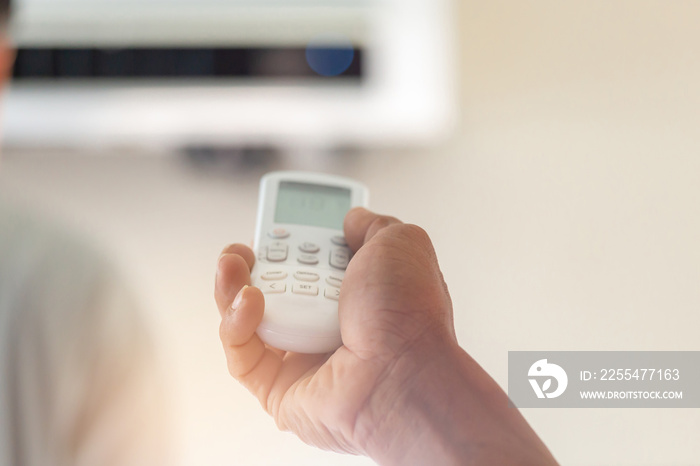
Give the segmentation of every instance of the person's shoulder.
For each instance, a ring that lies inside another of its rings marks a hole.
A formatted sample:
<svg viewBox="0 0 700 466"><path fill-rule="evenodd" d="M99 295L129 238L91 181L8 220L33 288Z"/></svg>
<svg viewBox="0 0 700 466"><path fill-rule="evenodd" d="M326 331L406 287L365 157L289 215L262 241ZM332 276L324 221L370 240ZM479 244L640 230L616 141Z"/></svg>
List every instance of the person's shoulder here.
<svg viewBox="0 0 700 466"><path fill-rule="evenodd" d="M6 262L18 265L23 262L50 262L63 263L68 259L67 265L76 265L91 262L95 264L106 262L104 256L91 241L73 231L68 227L55 220L29 209L7 203L0 200L0 255Z"/></svg>
<svg viewBox="0 0 700 466"><path fill-rule="evenodd" d="M54 220L33 212L29 209L7 203L0 200L0 293L5 295L5 301L14 300L14 307L29 307L30 303L39 300L54 300L56 305L74 305L92 295L98 286L114 274L110 263L92 242Z"/></svg>

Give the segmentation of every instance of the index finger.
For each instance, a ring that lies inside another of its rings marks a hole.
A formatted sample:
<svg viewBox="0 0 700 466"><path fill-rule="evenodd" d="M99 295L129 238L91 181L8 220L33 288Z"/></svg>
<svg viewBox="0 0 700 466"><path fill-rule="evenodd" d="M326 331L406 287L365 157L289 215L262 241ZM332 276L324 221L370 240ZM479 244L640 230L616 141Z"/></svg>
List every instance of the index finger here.
<svg viewBox="0 0 700 466"><path fill-rule="evenodd" d="M219 258L217 266L217 272L215 282L214 295L221 314L225 311L241 288L245 285L251 285L250 273L255 261L255 256L252 250L246 246L241 244L234 244L224 248Z"/></svg>
<svg viewBox="0 0 700 466"><path fill-rule="evenodd" d="M249 269L253 268L255 261L255 255L251 248L243 244L239 243L235 243L227 246L221 252L220 256L227 254L236 254L242 257L245 261Z"/></svg>

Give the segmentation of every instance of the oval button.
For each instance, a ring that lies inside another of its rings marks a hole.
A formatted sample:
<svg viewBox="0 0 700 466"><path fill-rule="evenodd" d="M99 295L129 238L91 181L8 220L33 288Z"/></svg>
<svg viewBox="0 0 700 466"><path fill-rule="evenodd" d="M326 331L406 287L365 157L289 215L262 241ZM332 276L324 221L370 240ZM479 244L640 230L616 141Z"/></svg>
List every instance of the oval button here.
<svg viewBox="0 0 700 466"><path fill-rule="evenodd" d="M283 271L268 271L261 275L261 279L269 281L281 280L287 277L287 273Z"/></svg>
<svg viewBox="0 0 700 466"><path fill-rule="evenodd" d="M274 252L268 252L267 259L268 261L273 262L284 262L287 258L287 257L286 253Z"/></svg>
<svg viewBox="0 0 700 466"><path fill-rule="evenodd" d="M340 293L340 289L339 288L331 287L327 287L324 291L324 296L329 299L337 301L339 300Z"/></svg>
<svg viewBox="0 0 700 466"><path fill-rule="evenodd" d="M313 296L318 296L318 287L313 285L301 284L294 284L292 288L292 293Z"/></svg>
<svg viewBox="0 0 700 466"><path fill-rule="evenodd" d="M298 257L298 262L309 265L315 265L319 263L319 260L317 256L309 254L303 254Z"/></svg>
<svg viewBox="0 0 700 466"><path fill-rule="evenodd" d="M265 294L277 294L286 292L286 284L278 282L271 282L267 283L260 287L260 290Z"/></svg>
<svg viewBox="0 0 700 466"><path fill-rule="evenodd" d="M317 244L310 242L305 242L300 245L299 248L302 252L307 253L311 253L311 254L319 252L320 248Z"/></svg>
<svg viewBox="0 0 700 466"><path fill-rule="evenodd" d="M283 228L274 228L274 229L269 232L268 231L268 236L274 239L283 239L289 237L290 235L289 231Z"/></svg>
<svg viewBox="0 0 700 466"><path fill-rule="evenodd" d="M331 238L332 243L339 246L346 247L348 246L347 242L344 236L339 235Z"/></svg>
<svg viewBox="0 0 700 466"><path fill-rule="evenodd" d="M300 281L311 282L315 282L319 280L320 276L317 274L312 272L304 271L298 271L294 273L294 278Z"/></svg>
<svg viewBox="0 0 700 466"><path fill-rule="evenodd" d="M342 269L344 270L348 265L350 260L350 253L348 249L344 248L337 248L330 252L330 265L335 268Z"/></svg>
<svg viewBox="0 0 700 466"><path fill-rule="evenodd" d="M267 256L267 260L271 262L282 262L286 260L288 255L288 247L285 243L281 242L274 242L268 247Z"/></svg>
<svg viewBox="0 0 700 466"><path fill-rule="evenodd" d="M331 276L327 277L326 282L330 285L340 288L342 284L342 278L334 277L335 276Z"/></svg>

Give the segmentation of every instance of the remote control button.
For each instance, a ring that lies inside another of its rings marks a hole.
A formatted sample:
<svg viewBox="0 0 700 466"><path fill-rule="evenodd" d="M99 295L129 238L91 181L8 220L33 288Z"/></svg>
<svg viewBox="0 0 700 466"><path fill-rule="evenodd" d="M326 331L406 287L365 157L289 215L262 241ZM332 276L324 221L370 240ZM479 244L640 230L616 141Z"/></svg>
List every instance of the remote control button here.
<svg viewBox="0 0 700 466"><path fill-rule="evenodd" d="M346 269L349 263L350 259L350 253L348 249L342 248L337 248L332 250L330 254L330 265L335 268L342 269Z"/></svg>
<svg viewBox="0 0 700 466"><path fill-rule="evenodd" d="M329 285L340 288L342 284L342 278L334 277L335 276L331 276L327 277L326 281Z"/></svg>
<svg viewBox="0 0 700 466"><path fill-rule="evenodd" d="M315 265L319 263L319 260L317 256L309 254L303 254L298 257L298 262L308 265Z"/></svg>
<svg viewBox="0 0 700 466"><path fill-rule="evenodd" d="M294 278L300 281L311 282L315 282L319 280L320 276L317 274L312 272L304 271L298 271L294 273Z"/></svg>
<svg viewBox="0 0 700 466"><path fill-rule="evenodd" d="M332 287L326 287L324 291L324 295L326 298L331 299L337 301L339 300L340 292L340 288Z"/></svg>
<svg viewBox="0 0 700 466"><path fill-rule="evenodd" d="M268 271L261 275L261 278L268 281L281 280L286 278L288 274L286 272L282 271Z"/></svg>
<svg viewBox="0 0 700 466"><path fill-rule="evenodd" d="M338 246L347 247L348 245L344 236L335 236L331 238L331 242L336 245Z"/></svg>
<svg viewBox="0 0 700 466"><path fill-rule="evenodd" d="M280 242L276 242L271 244L268 248L267 253L267 260L271 262L281 262L286 260L288 256L288 246L284 243Z"/></svg>
<svg viewBox="0 0 700 466"><path fill-rule="evenodd" d="M283 228L274 228L274 229L267 233L270 238L277 239L281 239L288 238L290 235L289 231Z"/></svg>
<svg viewBox="0 0 700 466"><path fill-rule="evenodd" d="M320 251L320 247L314 243L309 242L305 242L300 245L299 248L302 252L311 254L316 253Z"/></svg>
<svg viewBox="0 0 700 466"><path fill-rule="evenodd" d="M293 293L297 294L313 296L317 296L319 291L317 286L305 284L294 284L292 290Z"/></svg>
<svg viewBox="0 0 700 466"><path fill-rule="evenodd" d="M286 292L286 284L284 283L278 282L274 282L266 283L261 286L260 289L264 294L271 294L282 293Z"/></svg>
<svg viewBox="0 0 700 466"><path fill-rule="evenodd" d="M287 258L287 251L285 250L268 250L267 259L268 261L273 262L282 262L286 260Z"/></svg>

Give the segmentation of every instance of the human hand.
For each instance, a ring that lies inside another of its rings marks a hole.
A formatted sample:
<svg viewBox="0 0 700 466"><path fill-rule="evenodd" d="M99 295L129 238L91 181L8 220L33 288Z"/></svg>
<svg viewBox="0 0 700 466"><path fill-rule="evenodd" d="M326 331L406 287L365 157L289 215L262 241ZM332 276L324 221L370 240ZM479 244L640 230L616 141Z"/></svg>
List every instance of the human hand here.
<svg viewBox="0 0 700 466"><path fill-rule="evenodd" d="M220 333L230 373L252 392L282 430L291 430L305 442L324 449L367 455L387 464L422 464L430 459L464 464L463 450L467 447L467 457L476 460L487 458L469 445L484 443L480 433L494 423L499 446L505 437L498 430L498 423L516 424L515 433L525 431L526 445L539 440L514 410L508 414L507 399L498 386L458 346L453 327L451 302L429 237L420 227L403 224L394 218L376 215L364 209L354 209L345 218L345 235L350 246L356 253L346 271L339 303L339 315L343 346L331 354L315 355L284 352L265 345L255 333L264 312L264 297L257 288L248 287L255 254L246 246L234 245L225 249L219 261L215 296L222 316ZM470 418L446 432L441 423L454 421L455 408L443 396L460 398L460 407L472 409L472 414L484 412L485 419ZM483 406L503 402L494 419ZM479 421L479 428L472 428L475 421ZM438 402L434 407L426 398ZM465 438L454 435L459 430Z"/></svg>

